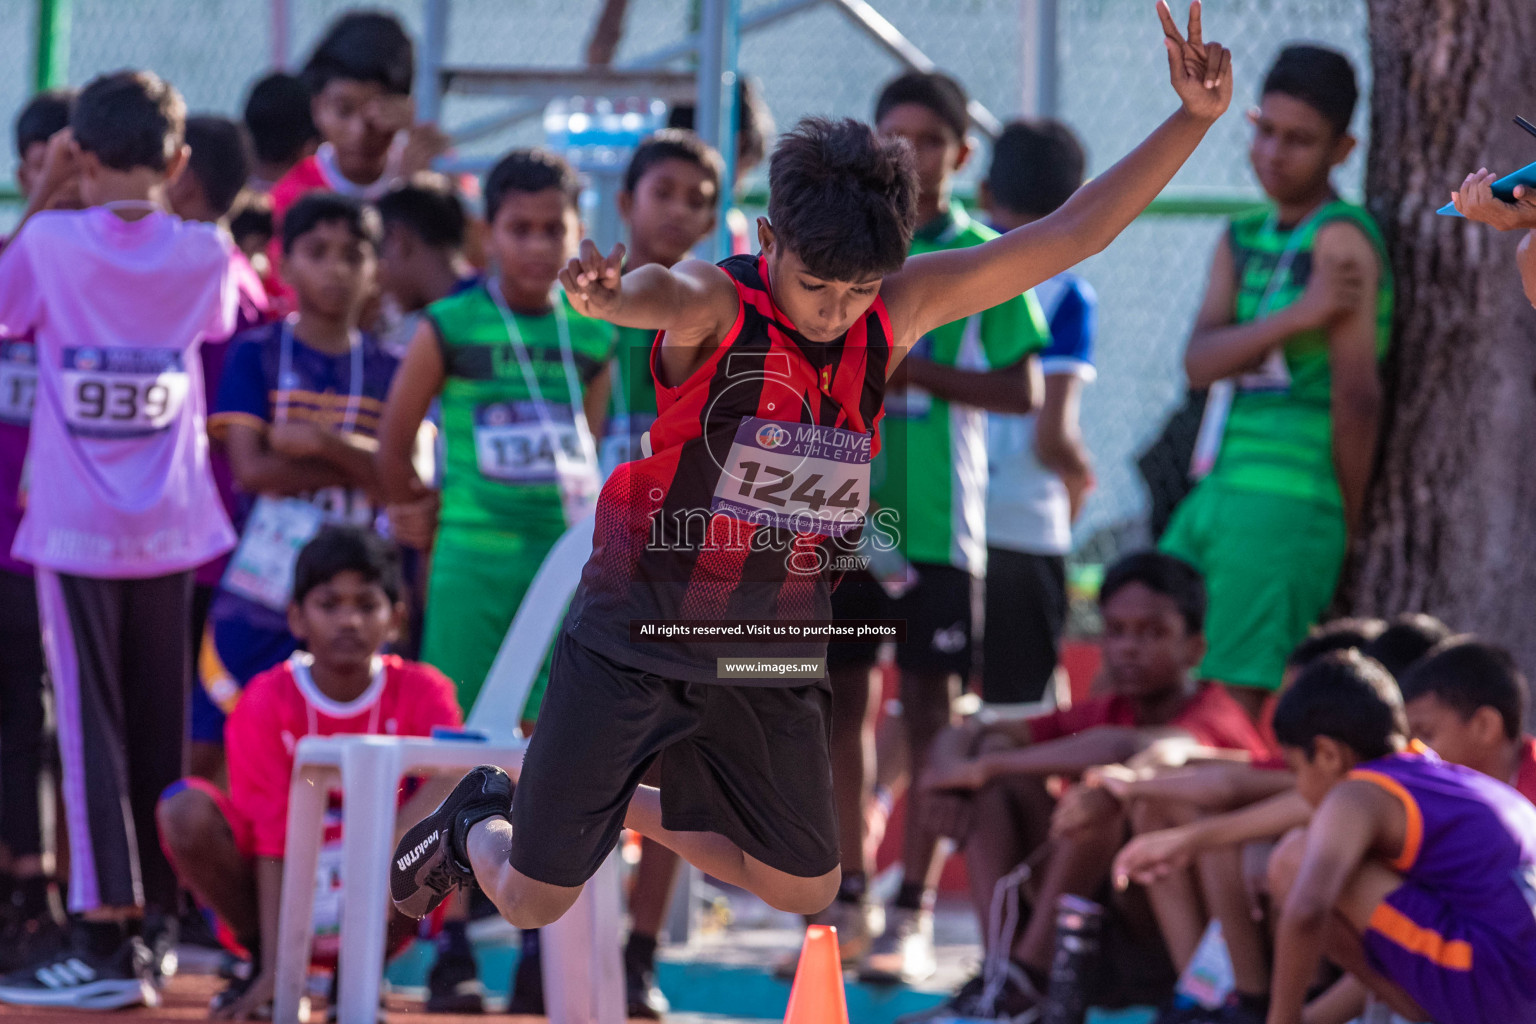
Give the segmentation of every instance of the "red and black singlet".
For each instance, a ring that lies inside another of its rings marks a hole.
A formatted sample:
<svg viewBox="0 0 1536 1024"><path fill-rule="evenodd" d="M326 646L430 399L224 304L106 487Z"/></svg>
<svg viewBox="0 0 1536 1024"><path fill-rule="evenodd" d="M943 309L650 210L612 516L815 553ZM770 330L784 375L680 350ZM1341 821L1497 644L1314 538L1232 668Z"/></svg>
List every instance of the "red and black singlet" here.
<svg viewBox="0 0 1536 1024"><path fill-rule="evenodd" d="M869 500L869 464L875 454L892 343L890 321L880 298L843 338L830 343L813 343L798 333L772 302L763 258L736 255L718 264L734 281L739 299L738 319L711 357L677 388L659 384L660 335L651 348L651 369L657 384L658 412L643 457L617 467L602 490L596 513L594 548L565 625L574 640L622 663L680 681L717 682L716 657L822 657L826 638L758 643L706 641L632 642L630 621L830 620L830 585L856 543ZM804 685L804 680L739 678L736 684Z"/></svg>

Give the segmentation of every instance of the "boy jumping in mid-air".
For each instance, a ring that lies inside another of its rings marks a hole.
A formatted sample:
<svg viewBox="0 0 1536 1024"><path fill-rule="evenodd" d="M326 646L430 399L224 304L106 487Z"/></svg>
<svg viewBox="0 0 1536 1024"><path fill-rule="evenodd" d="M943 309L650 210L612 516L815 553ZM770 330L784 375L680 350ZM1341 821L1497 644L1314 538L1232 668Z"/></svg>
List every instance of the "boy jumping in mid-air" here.
<svg viewBox="0 0 1536 1024"><path fill-rule="evenodd" d="M1231 100L1229 53L1201 39L1198 2L1191 9L1188 41L1160 3L1172 82L1183 106L1131 154L1050 216L986 244L907 259L916 215L916 183L908 148L852 121L807 120L783 139L772 161L770 219L758 222L761 256L638 268L621 278L622 248L604 258L590 241L560 276L578 312L664 332L651 355L660 412L642 445L643 458L620 466L604 487L595 516L594 549L555 651L548 695L524 765L516 805L506 773L486 765L471 772L440 807L402 840L392 864L392 895L401 911L423 916L459 885L478 882L512 924L535 928L563 915L627 826L668 846L703 870L791 913L813 914L829 904L839 887L839 849L828 753L829 694L825 682L786 679L753 663L737 674L728 660L745 649L698 634L655 642L646 624L701 620L706 628L757 620L785 632L774 653L799 661L825 658L826 640L792 633L830 621L831 571L863 524L886 380L908 350L928 331L996 305L1107 246L1172 178ZM638 783L660 757L661 789Z"/></svg>
<svg viewBox="0 0 1536 1024"><path fill-rule="evenodd" d="M1453 1024L1536 1020L1536 991L1530 984L1536 962L1536 810L1512 788L1469 768L1447 763L1419 743L1409 744L1402 700L1392 679L1377 663L1352 652L1328 656L1308 667L1279 701L1273 725L1305 799L1315 807L1309 827L1288 837L1270 859L1271 899L1283 909L1277 930L1274 981L1268 1024L1300 1024L1306 994L1324 954L1408 1019Z"/></svg>

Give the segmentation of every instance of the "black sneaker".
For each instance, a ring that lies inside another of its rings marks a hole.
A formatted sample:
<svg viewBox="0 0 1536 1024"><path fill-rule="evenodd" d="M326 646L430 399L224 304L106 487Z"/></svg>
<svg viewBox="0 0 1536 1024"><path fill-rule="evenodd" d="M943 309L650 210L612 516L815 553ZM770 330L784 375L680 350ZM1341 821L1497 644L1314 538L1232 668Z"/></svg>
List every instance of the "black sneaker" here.
<svg viewBox="0 0 1536 1024"><path fill-rule="evenodd" d="M474 956L461 953L444 952L439 954L429 974L428 983L428 996L425 1006L426 1013L439 1014L480 1014L484 1012L484 987L478 976L478 969Z"/></svg>
<svg viewBox="0 0 1536 1024"><path fill-rule="evenodd" d="M394 907L407 916L418 920L433 911L456 887L475 884L464 845L470 827L492 816L510 815L513 787L509 776L499 767L481 765L467 774L440 806L405 834L393 855L390 883Z"/></svg>
<svg viewBox="0 0 1536 1024"><path fill-rule="evenodd" d="M508 1004L505 1010L506 1014L544 1017L546 1012L543 984L541 955L536 951L531 951L525 946L523 954L519 957L513 978Z"/></svg>
<svg viewBox="0 0 1536 1024"><path fill-rule="evenodd" d="M670 1004L665 995L656 984L654 968L648 968L635 964L625 964L627 1015L629 1019L660 1021L671 1010Z"/></svg>
<svg viewBox="0 0 1536 1024"><path fill-rule="evenodd" d="M62 1007L86 1010L108 1010L139 1006L156 1006L160 1002L150 965L151 953L138 937L127 937L116 949L104 955L89 953L76 932L68 948L49 958L0 978L0 1003L25 1006Z"/></svg>

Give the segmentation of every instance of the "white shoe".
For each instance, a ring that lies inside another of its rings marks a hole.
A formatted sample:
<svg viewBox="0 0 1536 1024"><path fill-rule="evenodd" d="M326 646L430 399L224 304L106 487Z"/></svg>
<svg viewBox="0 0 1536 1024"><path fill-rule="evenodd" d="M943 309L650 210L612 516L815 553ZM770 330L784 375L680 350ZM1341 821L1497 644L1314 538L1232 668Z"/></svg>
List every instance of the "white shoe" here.
<svg viewBox="0 0 1536 1024"><path fill-rule="evenodd" d="M879 984L912 984L926 980L937 971L933 934L933 917L931 911L894 908L888 918L888 927L874 943L857 972L861 981Z"/></svg>

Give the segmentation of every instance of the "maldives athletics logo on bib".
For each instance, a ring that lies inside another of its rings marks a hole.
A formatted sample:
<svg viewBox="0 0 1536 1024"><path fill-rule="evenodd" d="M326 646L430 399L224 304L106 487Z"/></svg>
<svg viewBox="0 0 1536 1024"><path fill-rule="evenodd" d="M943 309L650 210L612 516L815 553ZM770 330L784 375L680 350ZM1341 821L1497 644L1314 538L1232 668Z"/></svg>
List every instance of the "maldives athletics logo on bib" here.
<svg viewBox="0 0 1536 1024"><path fill-rule="evenodd" d="M758 445L767 450L772 450L789 444L792 439L789 431L773 423L768 423L761 426L756 433L756 441Z"/></svg>

